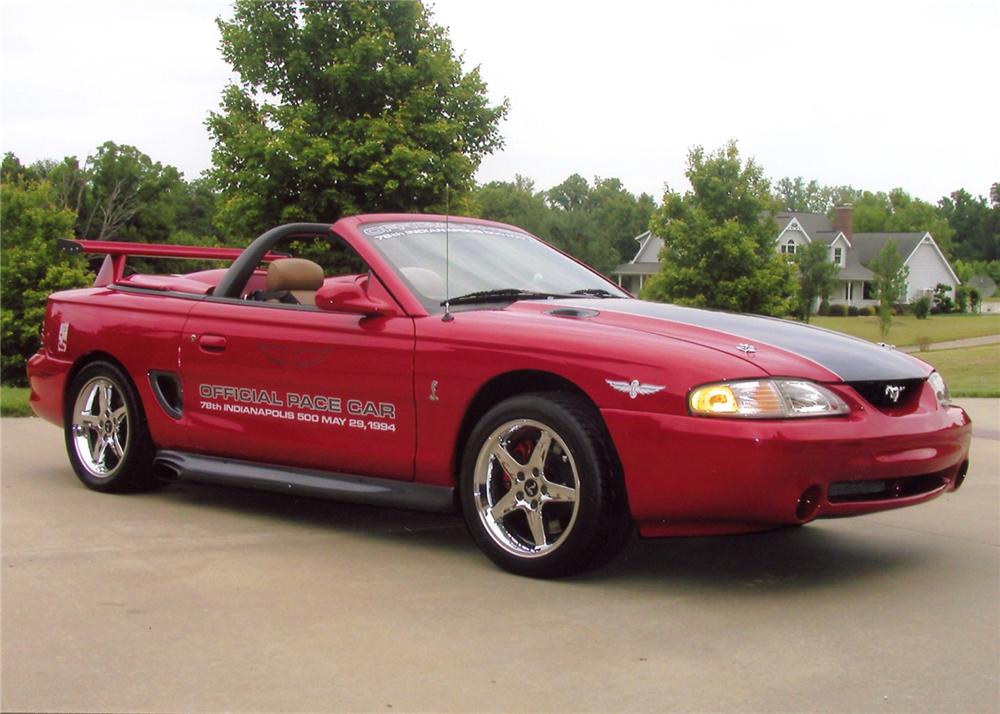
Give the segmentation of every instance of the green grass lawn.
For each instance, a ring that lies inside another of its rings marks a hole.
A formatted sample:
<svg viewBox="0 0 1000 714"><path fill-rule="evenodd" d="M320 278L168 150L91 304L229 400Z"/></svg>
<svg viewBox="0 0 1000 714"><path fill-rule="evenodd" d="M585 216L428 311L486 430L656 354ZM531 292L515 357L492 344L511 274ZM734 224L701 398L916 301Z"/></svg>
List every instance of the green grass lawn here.
<svg viewBox="0 0 1000 714"><path fill-rule="evenodd" d="M1000 334L1000 314L933 315L924 320L918 320L913 316L909 315L893 317L891 328L886 341L897 346L917 345L924 341L931 343L989 335ZM875 342L883 341L880 335L878 317L814 317L810 323L824 328L838 331Z"/></svg>
<svg viewBox="0 0 1000 714"><path fill-rule="evenodd" d="M4 385L0 387L0 416L8 416L12 417L25 416L31 416L34 414L29 405L29 401L30 389L22 387L14 387Z"/></svg>
<svg viewBox="0 0 1000 714"><path fill-rule="evenodd" d="M952 395L958 397L1000 397L1000 344L960 349L932 351L920 353L916 356L937 368L945 380Z"/></svg>

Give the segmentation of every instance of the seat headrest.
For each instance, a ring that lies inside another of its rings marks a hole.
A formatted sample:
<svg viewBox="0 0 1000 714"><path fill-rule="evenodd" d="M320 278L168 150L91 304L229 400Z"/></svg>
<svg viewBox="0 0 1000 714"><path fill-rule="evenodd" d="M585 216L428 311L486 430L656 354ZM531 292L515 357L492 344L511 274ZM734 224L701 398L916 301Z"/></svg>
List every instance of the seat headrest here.
<svg viewBox="0 0 1000 714"><path fill-rule="evenodd" d="M266 288L269 291L310 290L317 290L323 285L324 275L322 267L309 260L297 258L286 258L272 262L268 265Z"/></svg>

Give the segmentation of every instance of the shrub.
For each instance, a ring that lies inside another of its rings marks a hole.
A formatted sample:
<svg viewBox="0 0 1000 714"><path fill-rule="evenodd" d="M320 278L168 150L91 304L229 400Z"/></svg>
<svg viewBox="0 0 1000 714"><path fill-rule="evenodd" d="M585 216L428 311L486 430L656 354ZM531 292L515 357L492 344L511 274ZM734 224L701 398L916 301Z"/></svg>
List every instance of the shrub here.
<svg viewBox="0 0 1000 714"><path fill-rule="evenodd" d="M829 301L824 298L821 302L817 313L821 316L829 316L831 307Z"/></svg>
<svg viewBox="0 0 1000 714"><path fill-rule="evenodd" d="M58 247L57 238L71 238L76 217L75 212L59 207L53 186L45 181L9 180L5 175L0 182L0 222L3 232L3 253L0 268L0 290L4 299L0 315L0 377L5 384L26 385L25 365L28 359L38 348L38 338L48 294L58 290L84 286L88 281L86 263L81 256L69 256Z"/></svg>
<svg viewBox="0 0 1000 714"><path fill-rule="evenodd" d="M859 314L859 308L854 305L850 305L847 309L848 316L853 317L857 317Z"/></svg>
<svg viewBox="0 0 1000 714"><path fill-rule="evenodd" d="M840 304L829 305L829 315L835 317L843 317L847 315L847 306Z"/></svg>
<svg viewBox="0 0 1000 714"><path fill-rule="evenodd" d="M925 295L921 297L913 303L912 308L913 308L913 312L917 319L926 319L931 310L931 301L930 297Z"/></svg>
<svg viewBox="0 0 1000 714"><path fill-rule="evenodd" d="M859 309L859 316L866 317L873 317L876 313L875 309L871 306L864 306Z"/></svg>
<svg viewBox="0 0 1000 714"><path fill-rule="evenodd" d="M955 296L954 300L956 309L958 312L963 313L967 311L969 302L969 290L971 289L964 285L960 285L955 290Z"/></svg>
<svg viewBox="0 0 1000 714"><path fill-rule="evenodd" d="M942 283L938 283L934 291L933 298L934 305L939 308L939 311L943 313L949 313L953 311L955 306L953 300L948 294L952 290L951 286Z"/></svg>

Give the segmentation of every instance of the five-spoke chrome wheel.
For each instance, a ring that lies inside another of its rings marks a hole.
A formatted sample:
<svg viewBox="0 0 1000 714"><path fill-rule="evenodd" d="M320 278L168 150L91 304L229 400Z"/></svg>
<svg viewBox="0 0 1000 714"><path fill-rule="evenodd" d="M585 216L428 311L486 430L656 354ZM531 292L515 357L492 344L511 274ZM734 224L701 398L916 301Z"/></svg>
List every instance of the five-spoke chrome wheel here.
<svg viewBox="0 0 1000 714"><path fill-rule="evenodd" d="M95 478L110 478L122 466L129 443L130 429L127 406L122 393L110 379L102 376L91 379L79 391L73 407L72 442L81 465Z"/></svg>
<svg viewBox="0 0 1000 714"><path fill-rule="evenodd" d="M573 575L606 562L625 544L632 527L617 462L608 449L608 439L595 406L581 394L555 390L520 394L502 400L481 416L466 441L462 460L459 498L470 535L487 556L501 567L516 574L546 578Z"/></svg>
<svg viewBox="0 0 1000 714"><path fill-rule="evenodd" d="M161 485L153 473L152 462L155 451L138 395L131 379L120 367L109 362L96 361L84 366L72 379L67 392L64 416L66 448L75 472L86 487L103 492L122 492L153 489Z"/></svg>
<svg viewBox="0 0 1000 714"><path fill-rule="evenodd" d="M476 508L483 525L496 544L508 552L521 557L537 557L545 555L561 546L573 529L579 508L580 480L573 456L563 439L550 426L531 419L516 419L502 424L492 432L483 444L476 462L473 483Z"/></svg>

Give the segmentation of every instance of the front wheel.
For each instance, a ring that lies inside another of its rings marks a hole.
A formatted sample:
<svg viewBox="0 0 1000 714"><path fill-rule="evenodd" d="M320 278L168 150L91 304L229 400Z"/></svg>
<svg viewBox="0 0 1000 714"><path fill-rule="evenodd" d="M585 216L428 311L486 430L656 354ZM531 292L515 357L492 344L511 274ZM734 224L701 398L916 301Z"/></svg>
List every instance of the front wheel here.
<svg viewBox="0 0 1000 714"><path fill-rule="evenodd" d="M593 407L579 396L560 392L521 395L504 401L488 412L475 428L466 447L461 477L461 498L466 523L477 544L498 566L517 574L536 577L556 577L574 574L598 566L611 559L623 546L631 530L623 488L609 456L604 435Z"/></svg>
<svg viewBox="0 0 1000 714"><path fill-rule="evenodd" d="M72 380L66 400L65 439L68 454L75 473L88 488L104 492L124 492L154 488L160 484L152 475L153 447L139 399L128 377L116 366L107 362L94 362L83 368Z"/></svg>

